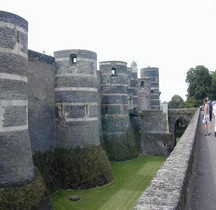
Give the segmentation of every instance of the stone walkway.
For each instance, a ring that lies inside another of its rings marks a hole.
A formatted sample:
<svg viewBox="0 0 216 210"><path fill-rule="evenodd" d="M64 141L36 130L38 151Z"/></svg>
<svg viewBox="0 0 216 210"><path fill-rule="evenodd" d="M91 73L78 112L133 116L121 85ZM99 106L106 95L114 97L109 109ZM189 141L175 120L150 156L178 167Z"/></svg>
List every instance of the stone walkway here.
<svg viewBox="0 0 216 210"><path fill-rule="evenodd" d="M202 123L200 119L198 130L198 133L196 147L195 159L192 175L191 186L189 189L189 196L188 194L189 205L186 210L216 210L216 140L214 128L214 120L212 121L211 136L205 136L204 128Z"/></svg>

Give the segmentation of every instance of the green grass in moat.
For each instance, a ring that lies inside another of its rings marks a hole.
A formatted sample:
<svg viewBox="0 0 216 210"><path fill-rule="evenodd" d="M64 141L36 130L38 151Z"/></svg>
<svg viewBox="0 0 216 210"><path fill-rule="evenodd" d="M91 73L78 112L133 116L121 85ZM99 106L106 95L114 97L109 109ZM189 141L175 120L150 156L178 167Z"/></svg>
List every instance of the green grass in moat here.
<svg viewBox="0 0 216 210"><path fill-rule="evenodd" d="M55 210L131 210L134 205L138 199L145 190L149 185L154 176L166 159L165 157L153 156L145 157L144 156L131 160L123 162L111 162L112 167L115 177L113 182L101 187L89 189L75 190L65 190L59 191L53 194L51 198L53 206ZM80 195L80 201L70 201L69 197L74 195Z"/></svg>

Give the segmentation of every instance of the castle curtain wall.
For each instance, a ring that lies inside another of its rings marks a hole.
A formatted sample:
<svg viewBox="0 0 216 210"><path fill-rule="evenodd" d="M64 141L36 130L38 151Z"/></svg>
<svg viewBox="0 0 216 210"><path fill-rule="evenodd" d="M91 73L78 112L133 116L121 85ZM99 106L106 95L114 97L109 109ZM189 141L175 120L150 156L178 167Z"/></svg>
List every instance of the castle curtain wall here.
<svg viewBox="0 0 216 210"><path fill-rule="evenodd" d="M47 151L52 150L55 145L56 134L55 123L55 94L54 90L55 84L55 79L54 58L46 55L29 50L28 55L29 62L28 63L28 88L27 88L29 104L29 129L31 145L33 152L40 151Z"/></svg>

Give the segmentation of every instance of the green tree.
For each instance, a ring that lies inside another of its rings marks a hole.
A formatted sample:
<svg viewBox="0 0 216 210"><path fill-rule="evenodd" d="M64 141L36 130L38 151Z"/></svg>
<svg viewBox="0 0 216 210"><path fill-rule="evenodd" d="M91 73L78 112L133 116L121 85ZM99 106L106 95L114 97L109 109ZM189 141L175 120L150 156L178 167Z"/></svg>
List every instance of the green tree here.
<svg viewBox="0 0 216 210"><path fill-rule="evenodd" d="M184 108L185 107L185 103L181 96L177 95L174 95L171 100L171 101L168 102L168 107L171 108Z"/></svg>
<svg viewBox="0 0 216 210"><path fill-rule="evenodd" d="M212 77L208 69L205 67L201 65L200 65L190 69L189 70L187 73L186 82L188 83L188 87L187 92L188 92L187 99L187 105L190 105L190 107L195 106L193 107L198 107L203 103L203 99L207 96L210 98L212 98L213 94Z"/></svg>
<svg viewBox="0 0 216 210"><path fill-rule="evenodd" d="M212 71L214 72L210 72L212 77L212 95L211 99L214 100L216 99L216 71Z"/></svg>
<svg viewBox="0 0 216 210"><path fill-rule="evenodd" d="M192 96L188 98L185 103L185 107L190 108L198 107L195 105L197 102L197 100Z"/></svg>

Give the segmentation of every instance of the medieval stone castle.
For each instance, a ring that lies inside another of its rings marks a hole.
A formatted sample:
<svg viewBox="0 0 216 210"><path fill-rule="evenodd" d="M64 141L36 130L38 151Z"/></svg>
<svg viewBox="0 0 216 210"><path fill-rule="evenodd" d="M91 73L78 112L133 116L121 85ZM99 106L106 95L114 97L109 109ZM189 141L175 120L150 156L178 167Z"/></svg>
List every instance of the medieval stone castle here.
<svg viewBox="0 0 216 210"><path fill-rule="evenodd" d="M21 17L11 13L0 11L0 126L0 186L7 186L11 184L21 183L26 180L31 180L34 175L34 166L32 158L33 153L55 150L55 148L72 149L78 146L82 148L88 145L98 146L103 142L104 148L109 153L117 143L121 144L128 140L128 130L141 127L138 114L145 110L160 110L159 69L150 67L140 69L140 78L137 77L137 66L134 61L129 68L126 62L120 61L105 61L99 62L99 69L97 65L97 53L87 50L79 49L63 50L54 52L54 57L39 53L28 49L28 22ZM105 146L111 142L111 147Z"/></svg>

